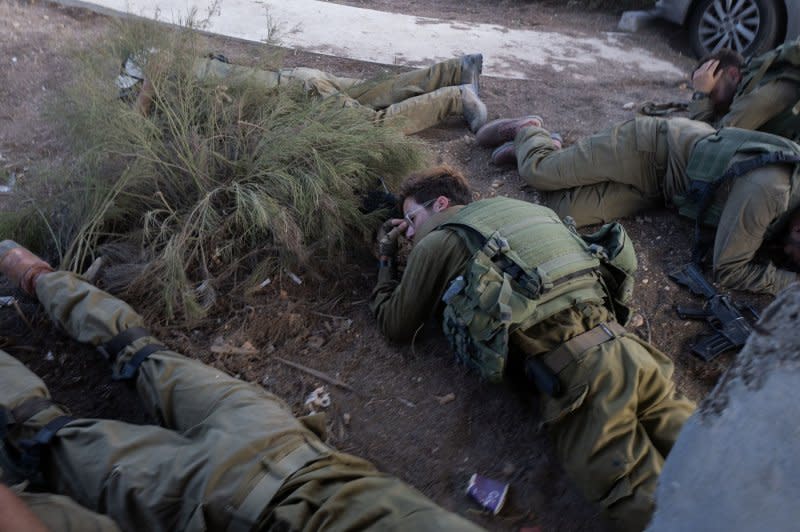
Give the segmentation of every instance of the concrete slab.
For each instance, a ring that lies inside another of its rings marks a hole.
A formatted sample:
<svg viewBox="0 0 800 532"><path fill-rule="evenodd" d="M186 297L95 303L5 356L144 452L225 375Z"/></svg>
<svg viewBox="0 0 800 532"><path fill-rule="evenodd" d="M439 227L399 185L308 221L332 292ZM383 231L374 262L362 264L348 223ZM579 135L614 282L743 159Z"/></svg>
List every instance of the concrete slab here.
<svg viewBox="0 0 800 532"><path fill-rule="evenodd" d="M260 43L268 37L270 24L277 24L280 44L289 48L377 63L420 66L466 53L480 52L484 54L484 75L504 78L528 79L531 65L546 65L558 72L574 70L576 78L581 76L581 67L590 64L605 64L615 72L644 72L665 76L681 77L684 73L675 65L627 43L624 35L608 33L601 38L581 37L554 32L516 29L490 24L477 24L377 11L314 0L127 0L96 0L89 2L62 0L61 4L78 5L101 11L132 14L171 23L181 23L193 9L201 15L213 11L205 31Z"/></svg>
<svg viewBox="0 0 800 532"><path fill-rule="evenodd" d="M764 312L757 331L753 333L734 364L685 425L665 464L656 494L657 510L648 531L654 532L691 531L750 532L758 530L780 531L797 530L800 520L800 463L797 446L800 434L800 330L797 326L800 309L800 284L796 283L784 291Z"/></svg>
<svg viewBox="0 0 800 532"><path fill-rule="evenodd" d="M634 33L654 23L659 18L653 11L627 11L622 14L617 27L620 31L630 32Z"/></svg>

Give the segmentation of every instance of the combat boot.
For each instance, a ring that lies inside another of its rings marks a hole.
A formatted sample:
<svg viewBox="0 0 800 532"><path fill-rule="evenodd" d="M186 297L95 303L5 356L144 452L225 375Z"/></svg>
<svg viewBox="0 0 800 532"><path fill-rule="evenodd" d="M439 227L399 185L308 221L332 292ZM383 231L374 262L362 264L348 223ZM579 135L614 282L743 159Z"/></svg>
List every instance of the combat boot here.
<svg viewBox="0 0 800 532"><path fill-rule="evenodd" d="M541 117L536 115L532 115L524 117L509 119L500 119L494 120L484 125L476 134L476 139L479 145L490 147L497 146L509 141L513 141L519 131L524 127L543 127L543 121Z"/></svg>
<svg viewBox="0 0 800 532"><path fill-rule="evenodd" d="M35 295L35 283L40 274L47 273L55 271L50 265L30 251L11 240L5 240L0 243L0 273L6 276L11 282L30 295Z"/></svg>
<svg viewBox="0 0 800 532"><path fill-rule="evenodd" d="M508 141L498 147L492 152L491 157L492 163L498 166L515 165L517 161L515 147L513 141Z"/></svg>
<svg viewBox="0 0 800 532"><path fill-rule="evenodd" d="M498 147L492 152L491 157L492 163L499 166L512 165L517 164L515 141L508 141ZM561 136L557 133L551 133L550 137L554 147L557 151L562 148L563 140Z"/></svg>
<svg viewBox="0 0 800 532"><path fill-rule="evenodd" d="M479 94L479 79L482 72L482 64L483 58L482 54L471 54L462 56L461 61L461 85L466 84L473 85L475 89L475 92Z"/></svg>
<svg viewBox="0 0 800 532"><path fill-rule="evenodd" d="M475 134L485 123L488 115L486 106L479 98L475 89L472 85L460 85L462 104L462 109L464 117L468 124L471 131Z"/></svg>

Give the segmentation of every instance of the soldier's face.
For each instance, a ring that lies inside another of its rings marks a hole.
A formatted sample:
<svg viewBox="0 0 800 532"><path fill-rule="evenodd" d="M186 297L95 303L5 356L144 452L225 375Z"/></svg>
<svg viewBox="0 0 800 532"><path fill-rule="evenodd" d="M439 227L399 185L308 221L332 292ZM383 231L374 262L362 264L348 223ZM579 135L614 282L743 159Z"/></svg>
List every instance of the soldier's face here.
<svg viewBox="0 0 800 532"><path fill-rule="evenodd" d="M717 106L726 108L730 106L734 98L738 85L741 80L741 73L736 67L728 67L723 71L722 75L711 91L710 96L711 101Z"/></svg>
<svg viewBox="0 0 800 532"><path fill-rule="evenodd" d="M431 204L436 200L430 200L420 204L413 198L409 197L404 200L403 205L404 218L407 224L405 236L412 243L418 228L422 226L430 217L432 214Z"/></svg>

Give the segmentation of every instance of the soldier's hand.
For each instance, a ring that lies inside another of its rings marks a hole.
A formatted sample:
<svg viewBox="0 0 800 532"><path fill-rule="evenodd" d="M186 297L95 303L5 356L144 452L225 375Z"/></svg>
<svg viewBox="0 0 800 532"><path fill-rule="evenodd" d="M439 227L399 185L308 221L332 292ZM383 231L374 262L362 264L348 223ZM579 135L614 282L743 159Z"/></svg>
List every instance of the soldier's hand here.
<svg viewBox="0 0 800 532"><path fill-rule="evenodd" d="M377 234L378 244L378 252L380 257L385 257L390 258L396 256L398 245L398 238L406 228L407 224L405 220L397 218L393 218L384 222Z"/></svg>
<svg viewBox="0 0 800 532"><path fill-rule="evenodd" d="M723 74L723 70L715 71L719 65L719 60L712 60L714 59L707 61L695 70L692 76L692 84L695 91L708 94L712 91Z"/></svg>

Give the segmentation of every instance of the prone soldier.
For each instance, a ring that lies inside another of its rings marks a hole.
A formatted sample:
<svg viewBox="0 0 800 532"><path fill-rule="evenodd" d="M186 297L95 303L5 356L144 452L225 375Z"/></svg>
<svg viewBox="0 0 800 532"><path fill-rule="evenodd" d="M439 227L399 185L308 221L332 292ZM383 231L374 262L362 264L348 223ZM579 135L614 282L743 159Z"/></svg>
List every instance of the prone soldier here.
<svg viewBox="0 0 800 532"><path fill-rule="evenodd" d="M544 201L562 216L573 216L579 227L632 215L644 210L666 204L676 205L681 214L716 228L712 264L715 280L727 287L759 293L775 294L799 278L797 273L757 255L764 241L781 241L788 261L797 266L794 235L799 229L800 218L792 216L800 204L800 146L782 136L736 128L723 128L717 131L708 124L683 118L637 117L583 139L563 150L537 122L525 117L516 119L500 119L486 124L477 134L478 143L488 146L499 145L492 155L496 162L514 162L525 183L544 193Z"/></svg>
<svg viewBox="0 0 800 532"><path fill-rule="evenodd" d="M734 127L762 131L782 136L795 141L800 140L800 40L783 44L775 49L753 58L746 62L740 54L730 49L722 49L702 59L692 76L692 84L695 90L688 109L690 118L707 122L717 127Z"/></svg>
<svg viewBox="0 0 800 532"><path fill-rule="evenodd" d="M543 420L551 434L561 465L587 498L605 509L618 530L642 530L650 519L658 474L683 424L695 406L677 391L671 377L674 368L669 357L624 329L636 260L632 246L620 225L606 226L589 244L546 207L504 197L474 201L466 179L453 168L439 167L408 177L399 193L405 218L386 222L391 235L402 231L413 244L401 280L393 264L398 242L386 235L379 240L381 268L370 306L384 335L393 341L409 341L422 323L434 317L442 320L444 333L459 359L491 382L524 372L530 375L541 396Z"/></svg>

